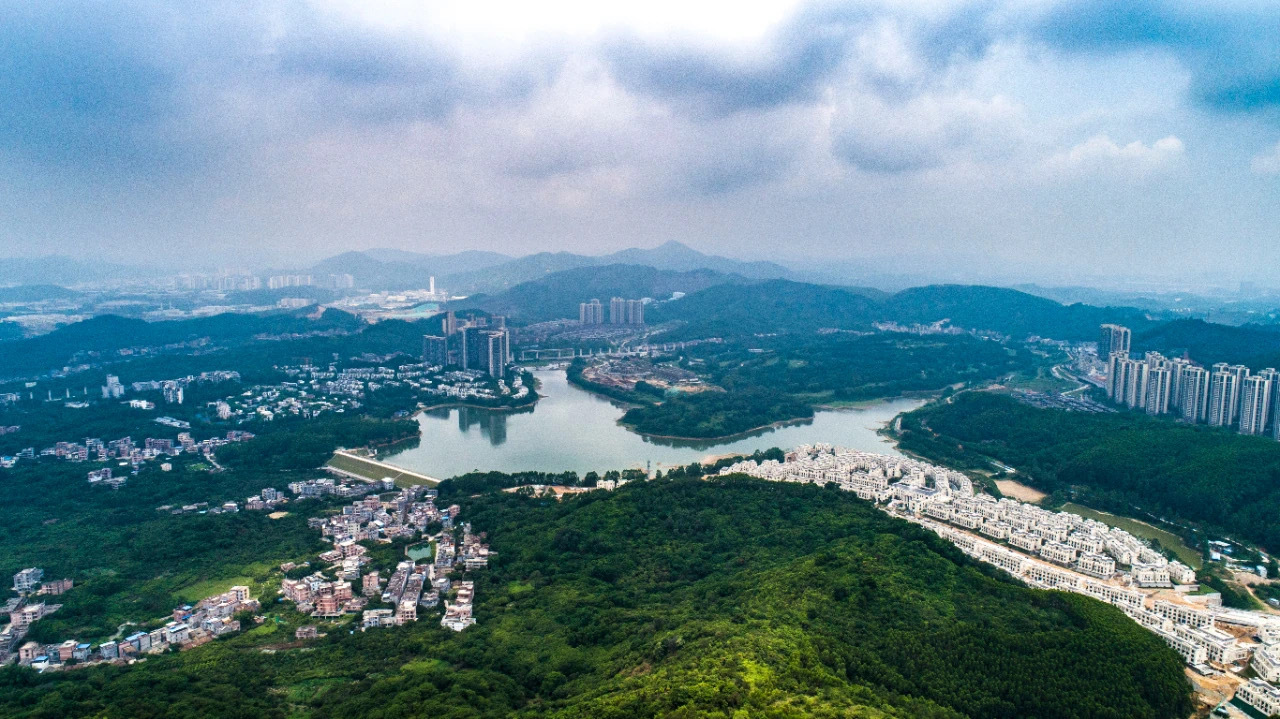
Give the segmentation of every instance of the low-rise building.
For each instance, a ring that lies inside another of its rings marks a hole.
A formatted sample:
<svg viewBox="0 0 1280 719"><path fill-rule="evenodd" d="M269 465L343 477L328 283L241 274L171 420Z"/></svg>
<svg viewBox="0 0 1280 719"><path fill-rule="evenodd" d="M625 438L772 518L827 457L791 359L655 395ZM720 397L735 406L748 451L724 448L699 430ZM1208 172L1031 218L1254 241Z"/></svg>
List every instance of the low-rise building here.
<svg viewBox="0 0 1280 719"><path fill-rule="evenodd" d="M1234 701L1250 707L1264 716L1270 717L1280 713L1280 689L1261 679L1253 678L1239 688L1235 693Z"/></svg>

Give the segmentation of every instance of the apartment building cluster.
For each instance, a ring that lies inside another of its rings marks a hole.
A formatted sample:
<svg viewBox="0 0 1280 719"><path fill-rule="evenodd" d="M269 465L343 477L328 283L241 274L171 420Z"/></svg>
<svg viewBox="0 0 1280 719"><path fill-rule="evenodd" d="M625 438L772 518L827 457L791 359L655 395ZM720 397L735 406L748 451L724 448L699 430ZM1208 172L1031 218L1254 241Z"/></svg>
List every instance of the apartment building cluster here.
<svg viewBox="0 0 1280 719"><path fill-rule="evenodd" d="M333 619L348 613L360 613L368 602L367 597L354 594L351 580L342 578L351 576L360 577L360 567L368 562L364 556L365 548L360 545L352 545L358 551L342 556L338 579L331 579L322 572L317 572L300 579L283 579L281 591L285 599L295 603L297 611L318 618Z"/></svg>
<svg viewBox="0 0 1280 719"><path fill-rule="evenodd" d="M292 482L287 485L288 490L299 498L319 498L329 496L344 498L352 498L361 497L375 491L391 491L395 489L394 481L388 478L371 482L347 482L326 478L321 478Z"/></svg>
<svg viewBox="0 0 1280 719"><path fill-rule="evenodd" d="M609 303L608 323L614 325L645 325L644 315L645 299L627 299L620 297L612 297ZM599 325L605 323L604 307L599 299L593 299L588 302L579 303L579 325Z"/></svg>
<svg viewBox="0 0 1280 719"><path fill-rule="evenodd" d="M371 394L386 390L408 392L421 404L432 404L443 398L454 400L475 399L493 401L525 399L530 392L518 375L508 384L504 372L494 376L488 369L446 370L441 366L423 362L399 365L394 367L378 366L340 367L336 362L323 367L307 364L295 366L279 366L274 368L288 378L276 384L255 386L245 393L210 403L220 419L247 422L252 420L271 421L280 416L313 418L327 412L341 412L361 408Z"/></svg>
<svg viewBox="0 0 1280 719"><path fill-rule="evenodd" d="M206 643L217 637L240 630L242 624L233 617L240 612L259 610L259 602L251 597L248 586L236 586L223 593L204 598L195 605L185 605L175 608L162 626L146 631L136 631L120 640L108 640L95 646L72 639L53 644L24 643L11 658L21 664L41 670L58 670L106 662L127 661L148 654L157 654L173 648L186 649Z"/></svg>
<svg viewBox="0 0 1280 719"><path fill-rule="evenodd" d="M424 335L422 358L425 365L439 369L450 367L465 370L475 370L493 377L502 377L513 360L510 337L504 317L495 315L491 317L474 316L460 322L454 311L448 311L442 319L442 335Z"/></svg>
<svg viewBox="0 0 1280 719"><path fill-rule="evenodd" d="M31 625L61 608L59 604L48 604L41 598L61 595L72 588L74 584L70 578L44 582L44 571L37 567L22 569L13 576L13 590L18 596L10 598L0 608L0 615L7 617L8 621L0 631L0 664L5 663L5 657L10 656L20 640L25 637Z"/></svg>
<svg viewBox="0 0 1280 719"><path fill-rule="evenodd" d="M193 384L236 382L240 380L240 372L220 370L166 380L148 380L132 382L129 388L135 393L152 392L160 392L166 404L183 404L186 389ZM105 379L105 383L101 388L102 398L111 400L123 398L127 391L126 386L121 382L118 376L108 374ZM143 400L134 400L140 404Z"/></svg>
<svg viewBox="0 0 1280 719"><path fill-rule="evenodd" d="M1140 359L1130 357L1131 330L1117 325L1102 325L1098 357L1105 359L1108 371L1104 387L1109 400L1154 415L1174 414L1184 422L1236 428L1243 435L1265 435L1280 440L1280 422L1276 422L1280 401L1280 375L1275 368L1265 368L1254 375L1249 367L1221 362L1206 368L1184 358L1167 358L1157 352L1148 352Z"/></svg>
<svg viewBox="0 0 1280 719"><path fill-rule="evenodd" d="M180 432L175 439L146 437L141 446L129 436L105 442L100 438L86 438L81 442L60 441L38 452L31 448L24 449L15 456L0 458L6 466L12 466L22 459L51 458L73 462L97 461L104 462L116 460L135 472L148 462L159 458L177 456L181 454L201 454L207 457L212 457L216 449L231 443L246 441L254 437L254 433L231 429L223 436L196 441L189 432ZM113 477L111 467L89 472L88 478L91 483L104 482L112 487L125 483L123 477Z"/></svg>
<svg viewBox="0 0 1280 719"><path fill-rule="evenodd" d="M1113 605L1156 634L1205 674L1231 668L1238 670L1252 657L1254 670L1267 681L1280 681L1280 618L1266 613L1222 608L1218 594L1191 596L1185 590L1196 581L1195 571L1181 562L1171 561L1128 532L1067 512L1055 512L1007 498L1000 499L977 493L964 475L918 461L820 445L805 445L787 453L783 461L743 461L720 470L722 475L743 474L763 479L836 486L871 501L887 511L932 530L975 558L999 567L1030 585L1088 595ZM1271 697L1270 689L1255 687L1251 692L1260 697Z"/></svg>
<svg viewBox="0 0 1280 719"><path fill-rule="evenodd" d="M340 514L325 518L313 518L308 522L335 546L335 550L341 550L344 544L369 540L378 541L414 537L434 521L449 527L459 511L456 504L441 512L434 503L437 491L416 485L402 489L391 501L384 501L376 496L361 499L343 507Z"/></svg>
<svg viewBox="0 0 1280 719"><path fill-rule="evenodd" d="M343 507L341 514L330 517L314 517L307 522L332 542L333 549L322 553L319 558L337 578L331 580L322 570L300 580L285 579L281 590L285 598L296 603L300 611L317 618L333 619L348 613L356 614L364 611L370 597L379 595L381 582L377 572L361 574L368 561L367 550L362 541L390 541L396 538L413 538L434 521L450 527L457 510L456 506L442 512L434 505L435 491L416 486L401 490L390 502L376 497L366 497ZM398 610L385 623L390 624L397 616L403 621L416 620L416 605L422 599L423 579L415 571L396 571L382 597L393 594ZM412 595L414 610L401 610L399 606L406 592ZM352 582L360 581L360 596L354 594ZM370 610L365 615L380 617L379 610ZM380 618L372 625L381 626Z"/></svg>
<svg viewBox="0 0 1280 719"><path fill-rule="evenodd" d="M802 445L786 453L783 461L765 460L759 463L747 459L722 469L719 474L745 474L766 480L817 484L821 486L834 484L841 489L854 492L862 499L882 503L893 498L896 491L920 501L938 494L972 496L974 492L971 480L962 473L903 457L892 457L820 444Z"/></svg>
<svg viewBox="0 0 1280 719"><path fill-rule="evenodd" d="M419 620L419 609L435 608L453 590L453 601L445 600L446 610L442 625L460 631L475 622L472 612L474 585L470 582L453 582L452 575L459 570L473 571L487 567L490 552L483 535L473 533L469 525L464 525L460 545L455 540L455 521L461 509L456 504L442 510L435 505L436 491L417 486L403 489L388 502L374 496L360 499L344 507L340 515L312 518L307 523L332 542L333 548L318 557L329 567L302 579L285 579L280 592L300 610L321 619L334 619L348 613L361 613L361 629L401 625ZM412 558L399 563L384 585L378 571L362 573L368 562L364 541L388 542L398 538L412 539L437 522L441 527L433 560L423 565ZM366 609L368 601L375 597L391 607ZM354 595L353 582L360 582L360 596ZM326 571L337 577L331 580Z"/></svg>

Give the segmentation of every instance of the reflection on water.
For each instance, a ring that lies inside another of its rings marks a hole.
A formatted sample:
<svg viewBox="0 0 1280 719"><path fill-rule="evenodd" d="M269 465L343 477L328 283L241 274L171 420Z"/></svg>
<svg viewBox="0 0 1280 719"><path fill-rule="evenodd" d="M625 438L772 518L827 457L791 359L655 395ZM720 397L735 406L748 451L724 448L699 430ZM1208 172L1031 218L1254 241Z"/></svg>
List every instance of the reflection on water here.
<svg viewBox="0 0 1280 719"><path fill-rule="evenodd" d="M417 445L400 445L387 461L437 477L448 477L474 470L514 472L523 470L584 472L647 467L663 469L695 462L710 454L745 453L776 446L785 448L805 443L824 442L889 454L898 453L877 431L898 414L922 405L921 400L888 400L861 409L817 412L812 420L766 429L718 441L645 438L616 424L626 409L622 405L569 385L563 371L535 371L543 397L536 405L513 412L499 412L471 407L441 408L422 412L417 417L422 433Z"/></svg>
<svg viewBox="0 0 1280 719"><path fill-rule="evenodd" d="M534 406L508 412L497 412L480 408L464 406L452 409L436 410L445 412L446 420L449 412L456 411L458 429L460 433L465 434L469 432L472 427L476 427L483 438L487 439L492 446L498 447L507 441L507 425L508 417L515 414L535 412Z"/></svg>

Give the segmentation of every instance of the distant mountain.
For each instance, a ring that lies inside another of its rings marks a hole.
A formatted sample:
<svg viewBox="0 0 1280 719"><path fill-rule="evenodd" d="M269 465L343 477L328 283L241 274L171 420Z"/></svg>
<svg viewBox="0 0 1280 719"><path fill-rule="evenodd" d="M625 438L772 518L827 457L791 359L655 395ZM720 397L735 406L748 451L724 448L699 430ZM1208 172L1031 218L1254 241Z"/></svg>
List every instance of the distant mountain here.
<svg viewBox="0 0 1280 719"><path fill-rule="evenodd" d="M652 249L627 249L600 258L602 263L644 265L660 269L682 271L698 269L709 269L728 274L734 274L749 278L768 279L789 277L791 273L787 268L775 263L763 261L743 261L702 253L676 241L670 241Z"/></svg>
<svg viewBox="0 0 1280 719"><path fill-rule="evenodd" d="M438 286L458 294L499 293L523 283L542 278L557 272L584 267L615 265L641 265L662 270L678 271L707 270L757 279L789 277L792 273L785 267L769 262L742 261L699 252L681 243L672 241L653 249L630 249L603 256L591 256L565 252L545 252L514 258L498 253L473 251L437 256L391 249L378 249L361 252L348 252L327 259L310 268L317 275L350 273L355 277L357 285L373 289L404 289L424 287L428 276L436 276Z"/></svg>
<svg viewBox="0 0 1280 719"><path fill-rule="evenodd" d="M394 249L381 248L364 251L365 255L384 263L400 263L412 265L426 269L438 277L479 270L507 263L515 258L508 255L494 252L470 250L446 255L434 255Z"/></svg>
<svg viewBox="0 0 1280 719"><path fill-rule="evenodd" d="M79 357L81 361L127 347L158 346L206 337L217 343L232 345L248 342L257 334L297 333L320 330L356 330L364 325L356 316L329 308L319 317L312 320L307 311L281 311L252 314L227 313L191 319L151 322L114 315L101 315L62 327L44 335L0 344L0 372L5 378L38 374L64 366Z"/></svg>
<svg viewBox="0 0 1280 719"><path fill-rule="evenodd" d="M34 302L46 300L61 300L76 299L82 297L83 293L53 284L40 284L36 285L22 285L10 287L0 287L0 302L8 303L13 302Z"/></svg>
<svg viewBox="0 0 1280 719"><path fill-rule="evenodd" d="M479 270L458 273L444 278L447 288L452 292L463 294L485 293L494 294L516 286L522 283L543 278L557 272L600 264L597 258L565 252L543 252L514 259L506 263Z"/></svg>
<svg viewBox="0 0 1280 719"><path fill-rule="evenodd" d="M807 332L818 328L867 329L877 321L926 324L948 319L951 325L966 329L995 331L1020 338L1035 334L1061 340L1093 341L1102 322L1122 322L1139 331L1156 325L1133 308L1102 308L1083 305L1064 305L1014 290L982 286L938 285L908 289L882 299L852 289L777 280L749 284L715 287L653 309L648 316L654 320L681 320L687 324L680 335L736 335L796 331Z"/></svg>
<svg viewBox="0 0 1280 719"><path fill-rule="evenodd" d="M32 258L23 257L0 259L0 285L53 285L65 287L108 280L142 277L153 273L145 268L102 262L90 262L73 259L68 256L51 256Z"/></svg>
<svg viewBox="0 0 1280 719"><path fill-rule="evenodd" d="M744 278L704 269L685 271L660 270L645 265L614 265L582 267L550 273L542 278L521 283L510 289L493 295L478 295L448 305L449 309L462 310L475 308L493 314L505 315L520 321L531 322L578 317L578 304L596 298L606 305L612 297L617 296L633 299L648 297L664 299L676 292L696 293L719 284L743 282Z"/></svg>

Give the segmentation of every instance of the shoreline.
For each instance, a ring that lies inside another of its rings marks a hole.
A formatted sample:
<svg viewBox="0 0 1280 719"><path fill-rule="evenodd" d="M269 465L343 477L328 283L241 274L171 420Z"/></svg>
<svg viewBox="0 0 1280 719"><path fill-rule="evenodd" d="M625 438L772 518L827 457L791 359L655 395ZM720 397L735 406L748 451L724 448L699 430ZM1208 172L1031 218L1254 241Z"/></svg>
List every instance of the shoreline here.
<svg viewBox="0 0 1280 719"><path fill-rule="evenodd" d="M537 402L544 396L535 393L537 398L524 404L513 406L503 406L497 407L481 405L464 402L451 402L432 405L419 408L409 416L416 419L421 413L437 409L454 408L464 407L484 410L496 412L512 412L536 406Z"/></svg>
<svg viewBox="0 0 1280 719"><path fill-rule="evenodd" d="M690 437L652 434L639 431L631 425L618 421L618 425L639 436L650 438L694 442L713 442L720 443L744 438L757 432L814 421L814 417L805 417L779 421L727 435L708 437Z"/></svg>

